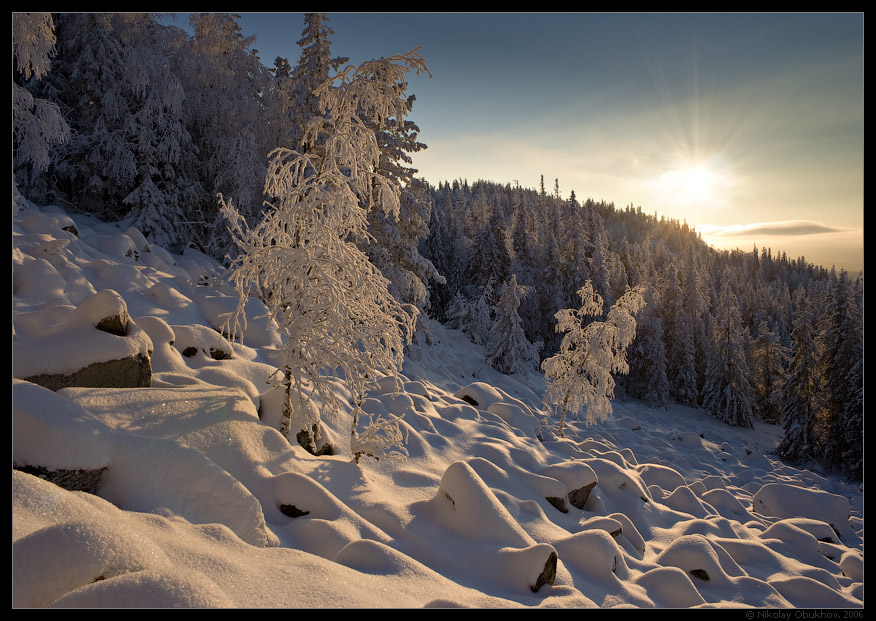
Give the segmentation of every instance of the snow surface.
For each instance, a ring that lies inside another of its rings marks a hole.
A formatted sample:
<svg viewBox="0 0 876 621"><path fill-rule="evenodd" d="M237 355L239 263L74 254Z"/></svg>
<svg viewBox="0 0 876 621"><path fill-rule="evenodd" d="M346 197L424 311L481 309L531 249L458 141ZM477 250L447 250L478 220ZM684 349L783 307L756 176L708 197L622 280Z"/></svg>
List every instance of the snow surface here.
<svg viewBox="0 0 876 621"><path fill-rule="evenodd" d="M13 380L13 463L56 469L105 469L95 494L67 491L35 475L13 470L13 607L310 607L353 608L448 607L863 607L863 488L782 462L771 454L782 431L760 423L752 430L728 427L700 410L677 406L655 410L619 395L609 420L593 427L567 419L564 439L554 436L541 408L542 376L504 376L483 365L484 351L460 333L429 324L407 355L400 388L381 380L363 403L365 412L404 416L407 459L353 463L348 446L350 418L329 421L325 429L338 454L315 458L276 432L281 396L268 384L280 338L252 301L244 343L231 344L216 331L237 302L232 288L211 280L221 273L216 263L197 252L176 256L149 244L137 230L30 205L15 215L13 228L13 379L38 372L65 372L120 352L151 352L153 385L143 389L69 388L55 393L27 381ZM90 324L121 305L133 320L129 337L98 337ZM596 483L582 510L569 503L568 492Z"/></svg>

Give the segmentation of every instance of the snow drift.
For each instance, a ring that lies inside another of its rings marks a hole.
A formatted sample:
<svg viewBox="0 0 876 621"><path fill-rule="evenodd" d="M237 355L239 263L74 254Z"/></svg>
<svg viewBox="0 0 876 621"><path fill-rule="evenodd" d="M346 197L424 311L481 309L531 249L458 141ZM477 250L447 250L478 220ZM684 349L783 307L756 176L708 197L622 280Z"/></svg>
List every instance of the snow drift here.
<svg viewBox="0 0 876 621"><path fill-rule="evenodd" d="M863 607L863 491L843 481L783 463L771 454L781 430L758 423L753 430L728 427L699 410L677 406L656 410L618 396L610 419L590 428L572 417L561 439L540 406L545 381L537 375L504 376L482 365L484 352L460 333L425 322L420 341L409 349L400 382L377 382L361 406L368 413L401 416L408 458L354 463L346 447L350 421L341 415L326 426L336 454L315 457L277 432L277 398L269 382L280 337L268 321L249 321L243 342L231 343L218 331L237 299L213 261L195 251L176 256L146 242L137 230L30 206L15 216L13 230L13 606L18 607L796 607ZM71 386L54 391L22 379L41 373L68 373L94 362L118 358L119 352L148 355L152 380L149 387ZM96 322L123 309L131 322L128 337L94 337ZM92 477L87 488L72 491L52 482L59 473Z"/></svg>

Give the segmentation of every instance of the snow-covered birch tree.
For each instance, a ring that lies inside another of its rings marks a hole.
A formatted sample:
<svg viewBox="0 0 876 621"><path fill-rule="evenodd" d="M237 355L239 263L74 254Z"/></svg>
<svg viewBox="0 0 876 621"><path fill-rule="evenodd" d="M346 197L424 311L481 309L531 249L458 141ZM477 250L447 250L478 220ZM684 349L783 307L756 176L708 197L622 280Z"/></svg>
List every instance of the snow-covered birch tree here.
<svg viewBox="0 0 876 621"><path fill-rule="evenodd" d="M348 67L315 90L325 112L308 126L309 135L326 137L319 147L304 153L281 147L270 154L264 192L269 198L262 219L251 228L224 197L219 200L241 252L232 264L230 275L240 295L238 310L229 320L231 332L238 333L245 320L244 305L249 294L259 295L286 335L281 349L283 381L289 397L281 424L282 433L318 430L321 416L337 414L344 406L332 378L342 378L353 399L353 411L350 447L357 462L363 454L378 458L405 454L398 420L370 418L363 433L358 433L359 417L368 415L359 406L369 386L383 374L396 375L403 361L403 351L415 328L416 310L395 300L389 291L389 283L356 244L366 238L368 209L379 209L389 217L398 217L399 187L378 173L379 150L373 130L362 122L359 111L366 110L370 120L387 120L406 113L405 98L393 88L407 71L428 71L417 51Z"/></svg>
<svg viewBox="0 0 876 621"><path fill-rule="evenodd" d="M604 320L587 322L588 318L601 316L603 311L603 298L593 290L593 284L588 280L578 293L583 305L577 309L563 309L556 313L557 332L565 332L558 353L542 362L542 367L548 385L543 398L546 406L559 413L558 433L562 436L565 419L568 413L577 414L583 406L587 408L586 423L591 424L604 420L611 414L615 383L612 373L626 374L629 369L625 353L636 334L636 315L644 306L643 290L641 286L630 289L612 306Z"/></svg>

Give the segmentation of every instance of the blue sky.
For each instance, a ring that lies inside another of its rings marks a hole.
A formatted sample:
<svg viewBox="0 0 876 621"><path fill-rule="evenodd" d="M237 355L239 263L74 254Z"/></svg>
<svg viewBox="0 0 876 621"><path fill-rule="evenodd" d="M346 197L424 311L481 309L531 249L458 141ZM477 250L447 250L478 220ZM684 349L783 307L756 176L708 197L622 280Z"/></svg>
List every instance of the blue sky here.
<svg viewBox="0 0 876 621"><path fill-rule="evenodd" d="M413 159L422 176L433 183L461 178L537 187L541 174L551 189L556 178L563 196L573 189L580 200L588 197L688 221L715 247L750 249L756 244L819 264L842 266L853 272L863 268L863 14L815 14L329 13L333 55L349 57L352 63L420 48L433 77L411 77L409 90L418 97L411 116L421 129L420 138L430 147ZM304 16L296 13L242 13L240 23L245 34L257 36L255 47L266 66L281 55L296 63Z"/></svg>

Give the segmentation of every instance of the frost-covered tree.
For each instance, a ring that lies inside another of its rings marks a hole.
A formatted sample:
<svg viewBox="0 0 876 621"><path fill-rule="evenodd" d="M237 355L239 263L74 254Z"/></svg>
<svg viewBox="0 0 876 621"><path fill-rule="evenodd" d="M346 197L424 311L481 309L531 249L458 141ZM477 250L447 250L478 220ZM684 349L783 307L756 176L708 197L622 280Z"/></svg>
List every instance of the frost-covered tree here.
<svg viewBox="0 0 876 621"><path fill-rule="evenodd" d="M694 324L685 305L685 295L681 288L674 265L669 265L663 295L661 299L663 334L667 363L667 373L671 387L671 396L680 403L693 406L697 404L698 397Z"/></svg>
<svg viewBox="0 0 876 621"><path fill-rule="evenodd" d="M269 74L253 48L255 36L243 36L238 15L223 13L198 13L190 15L189 22L194 34L190 40L187 54L180 55L179 76L186 92L185 107L188 127L199 153L199 172L206 199L199 206L196 234L200 247L209 254L220 259L234 248L222 220L216 212L215 196L220 193L234 198L238 210L250 223L256 218L264 198L265 158L275 146L273 127L263 122L265 101L262 96L268 90Z"/></svg>
<svg viewBox="0 0 876 621"><path fill-rule="evenodd" d="M700 269L697 256L691 242L685 247L682 257L682 268L679 278L683 293L683 301L682 305L687 323L687 331L693 339L694 357L693 365L696 370L696 382L692 387L688 383L685 392L686 398L693 397L689 404L696 405L701 401L701 391L705 381L705 374L711 344L706 323L704 319L707 305L704 287L701 282Z"/></svg>
<svg viewBox="0 0 876 621"><path fill-rule="evenodd" d="M846 381L849 386L848 400L844 405L842 432L841 440L843 444L842 461L843 469L858 480L863 480L863 463L864 459L863 442L864 421L863 400L864 381L863 370L863 341L858 344L861 350L856 362L846 375Z"/></svg>
<svg viewBox="0 0 876 621"><path fill-rule="evenodd" d="M367 234L367 210L378 209L396 218L399 210L399 187L378 173L379 152L374 132L362 122L358 114L364 107L372 121L406 114L405 100L376 80L376 75L397 81L405 72L426 70L422 57L413 52L350 67L315 90L326 113L311 124L304 142L315 135L325 135L325 143L315 152L300 153L286 148L275 149L269 160L264 193L271 198L260 221L251 228L226 200L220 201L241 252L232 265L231 276L241 297L237 313L230 320L232 333L239 333L246 298L256 291L286 334L281 350L283 378L289 397L280 430L286 435L319 428L320 416L341 412L343 405L331 378L342 377L354 401L350 448L357 461L365 454L379 459L404 453L398 421L372 417L362 434L358 428L360 416L369 416L359 407L367 390L381 374L396 375L403 361L404 349L415 327L416 308L403 306L389 293L389 283L357 245ZM316 396L321 409L312 408Z"/></svg>
<svg viewBox="0 0 876 621"><path fill-rule="evenodd" d="M544 399L545 404L559 414L558 430L561 436L567 413L577 414L583 406L587 408L586 422L590 424L604 420L612 411L611 400L614 395L615 381L612 374L629 372L626 351L636 335L636 314L644 307L643 289L639 286L629 290L611 307L604 320L587 322L588 318L603 316L603 298L594 292L592 283L588 280L578 293L583 305L577 309L565 309L556 313L557 331L565 333L558 353L542 362L547 384Z"/></svg>
<svg viewBox="0 0 876 621"><path fill-rule="evenodd" d="M429 233L421 243L423 257L430 262L441 276L444 282L434 279L427 281L429 300L429 315L442 323L448 321L450 306L461 291L463 283L462 273L465 262L465 245L452 204L452 193L449 186L444 186L435 197L429 225Z"/></svg>
<svg viewBox="0 0 876 621"><path fill-rule="evenodd" d="M491 330L486 350L486 363L502 373L509 374L525 373L536 366L538 350L528 340L523 330L518 312L522 298L526 293L525 289L517 283L516 275L512 274L509 280L503 284L496 310L496 320Z"/></svg>
<svg viewBox="0 0 876 621"><path fill-rule="evenodd" d="M461 293L457 293L452 300L447 312L448 317L447 326L451 329L461 330L475 344L485 346L489 339L489 335L494 322L492 306L489 300L492 296L492 288L488 285L482 289L478 296L472 299L465 298Z"/></svg>
<svg viewBox="0 0 876 621"><path fill-rule="evenodd" d="M628 355L630 369L627 380L627 391L633 396L644 401L651 407L664 407L669 402L670 387L667 375L667 364L663 336L663 321L657 313L657 305L654 300L656 293L653 286L643 285L644 308L637 316L636 338L630 347Z"/></svg>
<svg viewBox="0 0 876 621"><path fill-rule="evenodd" d="M750 374L748 362L748 329L743 325L736 296L729 285L728 279L724 283L719 300L713 331L713 355L709 365L703 399L705 408L718 418L731 425L753 428L754 408L754 396L750 381Z"/></svg>
<svg viewBox="0 0 876 621"><path fill-rule="evenodd" d="M122 201L134 188L139 171L132 141L132 131L137 131L133 119L136 111L133 102L128 96L130 89L126 74L129 56L120 34L124 27L125 18L111 14L65 13L56 16L58 59L44 87L66 116L71 128L71 137L65 146L63 157L55 165L56 182L65 199L100 217L111 219L124 216Z"/></svg>
<svg viewBox="0 0 876 621"><path fill-rule="evenodd" d="M796 317L793 323L792 338L793 350L784 391L785 398L783 402L781 411L784 434L777 449L778 454L784 458L795 461L821 457L822 447L817 433L818 421L824 409L820 373L819 348L813 313L812 301L805 288L800 287L794 297Z"/></svg>
<svg viewBox="0 0 876 621"><path fill-rule="evenodd" d="M46 170L52 161L51 150L69 139L70 131L56 103L32 95L30 88L49 72L51 58L55 53L55 36L53 19L49 13L13 13L13 28L12 35L14 68L12 96L13 118L13 168L22 186L30 185L30 172L40 173Z"/></svg>
<svg viewBox="0 0 876 621"><path fill-rule="evenodd" d="M578 291L589 278L588 261L586 253L591 244L591 240L585 228L580 205L573 201L561 205L561 226L559 227L557 243L561 260L562 286L564 298L573 303Z"/></svg>
<svg viewBox="0 0 876 621"><path fill-rule="evenodd" d="M829 286L824 312L819 322L821 348L821 363L824 383L825 417L822 423L825 457L832 466L844 469L850 463L862 459L863 411L857 411L858 404L862 403L862 371L854 371L862 364L863 350L863 316L858 307L854 288L845 270L840 270L838 274L833 270L830 275Z"/></svg>
<svg viewBox="0 0 876 621"><path fill-rule="evenodd" d="M398 217L389 216L380 210L370 210L369 215L369 242L362 247L372 261L389 281L392 294L402 303L412 304L422 311L427 310L429 305L427 284L431 281L442 283L447 282L431 262L419 252L419 242L429 234L428 224L432 207L432 198L424 182L414 179L401 188Z"/></svg>
<svg viewBox="0 0 876 621"><path fill-rule="evenodd" d="M787 379L785 368L788 358L786 349L782 346L778 334L773 330L769 328L765 321L761 321L758 326L758 335L752 343L753 383L756 404L759 415L765 422L776 423L781 422L781 412L782 404L786 396L784 389Z"/></svg>
<svg viewBox="0 0 876 621"><path fill-rule="evenodd" d="M585 203L585 225L588 229L588 233L590 240L588 256L588 277L593 284L594 290L605 299L607 305L611 305L611 252L608 235L605 229L603 219L596 211L595 206L591 200Z"/></svg>
<svg viewBox="0 0 876 621"><path fill-rule="evenodd" d="M265 126L263 133L265 145L269 145L273 148L280 147L292 148L293 107L292 100L294 84L291 73L292 69L287 58L277 57L269 71L271 77L267 88L263 94Z"/></svg>
<svg viewBox="0 0 876 621"><path fill-rule="evenodd" d="M66 199L99 216L117 219L126 217L152 241L167 247L182 247L189 241L189 208L202 197L195 171L197 152L185 122L183 103L185 97L173 57L185 41L180 31L162 26L150 14L63 14L58 16L58 37L59 61L46 86L67 114L73 133L53 172Z"/></svg>
<svg viewBox="0 0 876 621"><path fill-rule="evenodd" d="M341 57L332 58L330 36L334 33L328 25L329 19L325 13L306 13L304 17L305 26L301 36L297 43L302 50L298 62L291 72L292 87L290 93L290 132L288 138L292 149L302 152L310 150L321 142L323 137L319 135L312 136L313 144L307 145L304 138L308 127L315 117L321 116L323 112L316 90L330 78L330 74L349 60Z"/></svg>
<svg viewBox="0 0 876 621"><path fill-rule="evenodd" d="M506 228L499 210L490 206L484 192L478 192L470 213L471 222L475 230L471 243L470 258L468 269L470 283L476 286L488 286L496 291L507 278L512 264L506 238Z"/></svg>
<svg viewBox="0 0 876 621"><path fill-rule="evenodd" d="M198 153L185 122L184 104L185 94L169 55L184 46L176 30L160 26L153 19L133 21L128 27L128 68L126 76L130 82L131 99L137 103L131 138L138 171L135 186L122 202L130 208L133 225L144 233L150 241L166 248L181 248L192 240L190 221L193 208L203 197L203 190L198 179L196 168Z"/></svg>

